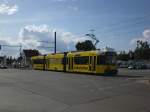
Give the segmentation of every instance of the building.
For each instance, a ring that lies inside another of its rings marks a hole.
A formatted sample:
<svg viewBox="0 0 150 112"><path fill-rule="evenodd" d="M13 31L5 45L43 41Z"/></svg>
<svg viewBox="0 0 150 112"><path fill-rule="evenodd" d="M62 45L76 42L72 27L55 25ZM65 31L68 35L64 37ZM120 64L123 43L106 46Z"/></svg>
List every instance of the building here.
<svg viewBox="0 0 150 112"><path fill-rule="evenodd" d="M21 62L21 66L26 67L31 67L31 63L32 65L31 61L31 57L40 55L39 51L34 49L35 50L29 49L24 49L22 53L21 52L22 57Z"/></svg>
<svg viewBox="0 0 150 112"><path fill-rule="evenodd" d="M0 56L0 68L6 68L7 67L6 62L6 56Z"/></svg>

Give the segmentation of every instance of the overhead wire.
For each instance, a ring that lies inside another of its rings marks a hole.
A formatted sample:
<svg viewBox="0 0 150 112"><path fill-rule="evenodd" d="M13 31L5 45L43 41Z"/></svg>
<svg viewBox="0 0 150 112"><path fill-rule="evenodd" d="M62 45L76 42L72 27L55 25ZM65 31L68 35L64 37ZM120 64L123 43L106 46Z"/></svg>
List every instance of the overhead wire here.
<svg viewBox="0 0 150 112"><path fill-rule="evenodd" d="M132 19L125 20L122 24L121 22L110 24L114 26L107 27L107 28L106 30L106 26L104 30L102 29L96 29L97 33L98 32L102 31L100 32L103 33L103 37L104 35L107 36L108 34L112 34L114 35L115 33L115 36L118 32L119 36L121 34L120 31L128 34L133 33L132 29L133 30L137 30L145 28L145 26L149 25L148 22L149 21L145 21L150 18L150 14L140 17ZM143 24L145 25L141 27L142 24ZM148 26L147 28L149 28ZM135 27L132 27L133 26Z"/></svg>

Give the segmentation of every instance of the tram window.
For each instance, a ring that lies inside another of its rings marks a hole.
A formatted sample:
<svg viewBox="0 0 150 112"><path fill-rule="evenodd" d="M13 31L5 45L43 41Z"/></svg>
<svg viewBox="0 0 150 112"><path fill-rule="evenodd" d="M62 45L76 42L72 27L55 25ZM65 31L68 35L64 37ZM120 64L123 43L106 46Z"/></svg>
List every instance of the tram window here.
<svg viewBox="0 0 150 112"><path fill-rule="evenodd" d="M107 63L110 64L116 64L116 53L114 52L108 52L106 53L107 59Z"/></svg>
<svg viewBox="0 0 150 112"><path fill-rule="evenodd" d="M90 56L90 64L92 64L92 56Z"/></svg>
<svg viewBox="0 0 150 112"><path fill-rule="evenodd" d="M44 60L42 59L36 59L38 60L33 60L33 63L36 64L44 64Z"/></svg>
<svg viewBox="0 0 150 112"><path fill-rule="evenodd" d="M68 59L67 58L63 58L62 60L62 64L68 64Z"/></svg>
<svg viewBox="0 0 150 112"><path fill-rule="evenodd" d="M107 63L110 64L116 64L116 57L112 56L108 56L107 59Z"/></svg>
<svg viewBox="0 0 150 112"><path fill-rule="evenodd" d="M63 64L63 59L56 58L52 58L51 60L50 58L50 63L55 64Z"/></svg>
<svg viewBox="0 0 150 112"><path fill-rule="evenodd" d="M46 60L46 61L47 66L48 65L50 64L49 59Z"/></svg>
<svg viewBox="0 0 150 112"><path fill-rule="evenodd" d="M89 64L89 57L87 56L83 56L85 57L75 57L74 59L74 63L77 64L83 64L81 65L85 64Z"/></svg>
<svg viewBox="0 0 150 112"><path fill-rule="evenodd" d="M105 55L101 55L97 57L97 63L98 65L102 64L106 64L106 56Z"/></svg>
<svg viewBox="0 0 150 112"><path fill-rule="evenodd" d="M99 55L97 58L97 63L98 65L103 64L115 64L116 62L116 58L115 53L114 53L109 52L105 53L105 55Z"/></svg>

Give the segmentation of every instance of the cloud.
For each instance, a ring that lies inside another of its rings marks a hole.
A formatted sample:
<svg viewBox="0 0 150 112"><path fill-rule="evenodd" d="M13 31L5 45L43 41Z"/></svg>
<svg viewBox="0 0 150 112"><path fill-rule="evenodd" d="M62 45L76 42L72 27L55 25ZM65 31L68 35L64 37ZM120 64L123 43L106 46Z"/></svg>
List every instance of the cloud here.
<svg viewBox="0 0 150 112"><path fill-rule="evenodd" d="M12 56L16 57L19 56L19 49L21 48L17 47L19 43L18 42L18 38L14 37L7 37L0 35L0 45L2 45L0 52L0 55L4 56L2 55Z"/></svg>
<svg viewBox="0 0 150 112"><path fill-rule="evenodd" d="M23 47L23 49L38 49L40 52L45 53L49 53L55 51L52 49L46 47L53 47L54 45L55 44L49 42L54 42L54 33L56 30L57 34L57 51L60 52L71 51L75 50L75 44L80 41L80 42L85 40L88 38L75 35L70 32L65 31L61 29L52 28L47 25L27 25L23 27L22 27L19 32L18 37L5 37L1 35L0 36L0 44L6 45L19 46L21 43ZM1 54L11 55L17 57L15 56L19 56L19 47L6 47L4 48L3 49L3 53ZM46 43L44 42L40 42L42 41L46 41Z"/></svg>
<svg viewBox="0 0 150 112"><path fill-rule="evenodd" d="M16 5L10 5L6 4L2 3L4 4L0 4L0 14L8 15L12 15L16 13L17 11L18 13L18 6Z"/></svg>
<svg viewBox="0 0 150 112"><path fill-rule="evenodd" d="M150 42L150 29L147 29L143 32L142 37L132 39L131 42L131 44L135 44L138 40L146 41Z"/></svg>
<svg viewBox="0 0 150 112"><path fill-rule="evenodd" d="M33 49L34 48L38 48L38 46L54 47L53 46L55 45L52 43L48 43L49 42L54 42L54 33L56 30L57 34L57 50L58 52L62 52L70 50L75 50L75 44L79 41L83 41L87 39L84 37L79 37L75 35L70 32L67 32L63 30L59 29L51 28L47 25L38 25L40 26L32 25L29 25L25 26L25 27L21 29L20 34L19 32L20 41L24 46L25 48L29 48ZM40 48L40 50L45 50L45 52L49 52L54 50L52 49L50 49ZM40 42L41 41L47 41L47 43L44 43Z"/></svg>

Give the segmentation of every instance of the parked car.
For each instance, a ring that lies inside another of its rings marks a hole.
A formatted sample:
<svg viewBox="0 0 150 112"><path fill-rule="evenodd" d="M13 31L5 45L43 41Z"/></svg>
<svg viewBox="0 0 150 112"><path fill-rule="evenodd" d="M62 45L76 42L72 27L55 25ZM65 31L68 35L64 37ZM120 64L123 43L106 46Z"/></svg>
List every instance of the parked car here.
<svg viewBox="0 0 150 112"><path fill-rule="evenodd" d="M135 69L135 66L134 65L130 65L129 64L128 69Z"/></svg>
<svg viewBox="0 0 150 112"><path fill-rule="evenodd" d="M7 66L5 65L0 65L0 69L7 69Z"/></svg>
<svg viewBox="0 0 150 112"><path fill-rule="evenodd" d="M134 65L130 65L129 64L128 69L147 69L148 68L146 64L140 63L135 63Z"/></svg>
<svg viewBox="0 0 150 112"><path fill-rule="evenodd" d="M150 69L150 64L145 65L147 66L147 69Z"/></svg>

